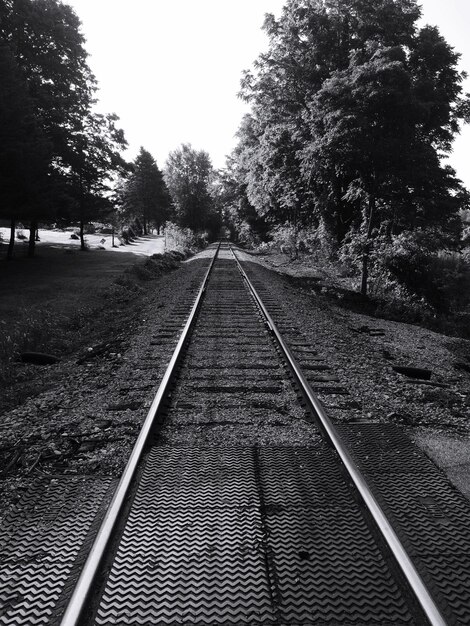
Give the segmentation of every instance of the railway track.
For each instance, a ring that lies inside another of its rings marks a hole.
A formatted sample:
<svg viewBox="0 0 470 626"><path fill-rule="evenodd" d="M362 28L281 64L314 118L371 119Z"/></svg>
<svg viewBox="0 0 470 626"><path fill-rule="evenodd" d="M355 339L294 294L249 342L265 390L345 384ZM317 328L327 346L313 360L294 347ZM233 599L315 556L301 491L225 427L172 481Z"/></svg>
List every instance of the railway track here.
<svg viewBox="0 0 470 626"><path fill-rule="evenodd" d="M393 427L363 424L334 427L316 396L340 397L348 391L329 368L327 359L310 346L268 292L247 274L228 243L215 247L207 272L126 469L110 505L61 622L65 626L80 624L114 625L193 624L470 624L470 608L463 587L469 580L470 547L468 503L452 490L438 470Z"/></svg>

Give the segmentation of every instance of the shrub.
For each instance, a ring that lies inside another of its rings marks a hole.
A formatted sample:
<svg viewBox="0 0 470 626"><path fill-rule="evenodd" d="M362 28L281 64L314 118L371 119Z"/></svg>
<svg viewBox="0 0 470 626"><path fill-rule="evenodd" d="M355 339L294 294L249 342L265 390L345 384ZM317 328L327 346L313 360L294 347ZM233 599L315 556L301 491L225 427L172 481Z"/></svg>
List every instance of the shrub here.
<svg viewBox="0 0 470 626"><path fill-rule="evenodd" d="M470 266L462 254L443 250L436 252L431 251L420 245L419 239L404 238L392 245L384 256L382 261L389 274L390 279L395 281L413 296L424 301L439 313L447 313L462 309L468 303L470 284Z"/></svg>
<svg viewBox="0 0 470 626"><path fill-rule="evenodd" d="M168 221L165 227L165 242L166 250L175 250L186 254L194 252L207 243L206 233L196 235L190 228L182 228L175 224Z"/></svg>
<svg viewBox="0 0 470 626"><path fill-rule="evenodd" d="M280 252L287 254L293 259L303 254L314 255L319 255L323 258L328 258L330 257L334 247L331 236L322 222L317 227L309 226L298 227L287 223L272 228L271 235L272 239L271 243L271 247L278 248Z"/></svg>
<svg viewBox="0 0 470 626"><path fill-rule="evenodd" d="M237 227L237 240L240 244L252 247L256 247L262 244L259 236L252 228L248 222L242 221Z"/></svg>

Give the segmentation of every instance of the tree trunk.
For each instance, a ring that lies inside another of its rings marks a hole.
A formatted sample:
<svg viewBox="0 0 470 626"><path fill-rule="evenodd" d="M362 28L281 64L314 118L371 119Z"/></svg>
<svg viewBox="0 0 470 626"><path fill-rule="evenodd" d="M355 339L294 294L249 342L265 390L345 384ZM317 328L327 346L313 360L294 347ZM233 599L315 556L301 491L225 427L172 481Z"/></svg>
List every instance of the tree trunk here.
<svg viewBox="0 0 470 626"><path fill-rule="evenodd" d="M14 245L15 239L15 233L16 221L13 217L11 220L10 227L10 237L9 244L7 250L7 259L11 259L13 256Z"/></svg>
<svg viewBox="0 0 470 626"><path fill-rule="evenodd" d="M368 252L364 251L362 259L362 264L361 287L361 294L363 297L367 297L368 285Z"/></svg>
<svg viewBox="0 0 470 626"><path fill-rule="evenodd" d="M143 215L143 235L146 236L148 234L147 229L147 222L146 217L147 216Z"/></svg>
<svg viewBox="0 0 470 626"><path fill-rule="evenodd" d="M86 250L86 247L84 237L84 211L85 207L84 190L84 184L83 180L82 171L80 171L79 180L80 198L79 202L80 216L80 233L79 231L80 239L80 243L81 251Z"/></svg>
<svg viewBox="0 0 470 626"><path fill-rule="evenodd" d="M368 289L369 259L371 238L373 227L373 222L375 211L375 196L371 194L369 197L369 211L367 235L362 258L361 294L363 297L367 297Z"/></svg>
<svg viewBox="0 0 470 626"><path fill-rule="evenodd" d="M37 221L35 220L31 220L30 227L29 241L28 248L28 257L33 259L35 251L35 246L37 227Z"/></svg>
<svg viewBox="0 0 470 626"><path fill-rule="evenodd" d="M157 224L157 234L159 237L161 228L160 224Z"/></svg>
<svg viewBox="0 0 470 626"><path fill-rule="evenodd" d="M80 241L81 249L82 251L86 250L86 247L84 237L84 222L82 218L80 220Z"/></svg>

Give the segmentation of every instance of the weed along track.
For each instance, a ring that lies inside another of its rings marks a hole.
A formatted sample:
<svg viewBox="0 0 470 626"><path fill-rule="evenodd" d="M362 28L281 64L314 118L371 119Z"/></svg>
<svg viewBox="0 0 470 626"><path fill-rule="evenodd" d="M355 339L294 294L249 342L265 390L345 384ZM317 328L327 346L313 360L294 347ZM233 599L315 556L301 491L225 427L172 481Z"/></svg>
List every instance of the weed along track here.
<svg viewBox="0 0 470 626"><path fill-rule="evenodd" d="M216 247L204 280L128 464L103 521L71 598L62 591L61 600L43 623L115 625L201 624L470 624L470 508L467 501L448 485L442 474L395 428L374 424L332 425L318 398L337 403L348 394L347 386L329 369L328 358L302 339L302 332L262 285L252 283L228 243ZM13 599L0 612L0 624L32 624L14 610ZM41 585L30 571L23 583Z"/></svg>

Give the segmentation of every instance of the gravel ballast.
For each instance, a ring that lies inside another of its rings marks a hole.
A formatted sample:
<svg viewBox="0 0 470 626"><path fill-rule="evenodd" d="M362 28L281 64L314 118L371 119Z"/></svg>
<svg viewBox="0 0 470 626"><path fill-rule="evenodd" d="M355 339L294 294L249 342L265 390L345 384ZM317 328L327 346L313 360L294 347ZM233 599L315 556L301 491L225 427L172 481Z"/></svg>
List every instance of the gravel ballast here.
<svg viewBox="0 0 470 626"><path fill-rule="evenodd" d="M90 342L57 363L43 367L26 363L17 364L23 381L34 373L35 387L43 389L15 407L4 411L0 428L0 445L3 450L1 496L3 513L10 508L35 476L120 476L165 369L208 263L209 252L193 257L178 268L151 281L130 302L113 303L114 321L105 309L86 323L101 328L100 337L90 336ZM340 423L369 422L398 424L440 466L463 493L470 497L470 428L468 414L470 403L470 373L454 367L461 354L470 354L470 342L452 338L412 325L376 319L346 310L327 298L297 283L292 286L287 277L264 266L262 259L243 253L246 267L257 280L262 281L309 345L326 357L336 379L349 390L349 395L331 398L327 409L332 419ZM184 431L184 414L182 410L180 424L176 415L171 436L181 444L189 440L211 445L225 438L232 445L248 445L249 436L243 429L221 432L220 428L200 429L194 418L191 434ZM280 422L287 428L286 419L266 419L262 432L255 433L260 440L272 441ZM394 366L422 368L431 372L429 380L409 377L394 370ZM302 420L294 420L292 426L294 439L304 437ZM200 426L212 419L210 415L200 415Z"/></svg>
<svg viewBox="0 0 470 626"><path fill-rule="evenodd" d="M375 318L348 310L308 286L302 288L302 281L291 282L292 268L287 264L273 270L263 257L240 252L240 258L246 262L245 267L256 280L269 283L269 290L309 344L328 359L328 364L349 392L349 399L335 400L327 410L332 419L340 423L368 422L393 423L403 428L413 441L445 471L449 478L466 496L470 498L470 374L456 365L462 360L462 355L470 355L470 341L443 335L415 325ZM394 366L430 370L430 379L410 377L394 370ZM300 274L311 276L312 270L301 268Z"/></svg>

